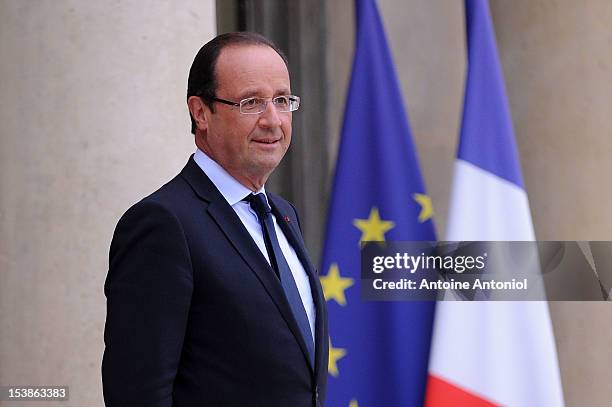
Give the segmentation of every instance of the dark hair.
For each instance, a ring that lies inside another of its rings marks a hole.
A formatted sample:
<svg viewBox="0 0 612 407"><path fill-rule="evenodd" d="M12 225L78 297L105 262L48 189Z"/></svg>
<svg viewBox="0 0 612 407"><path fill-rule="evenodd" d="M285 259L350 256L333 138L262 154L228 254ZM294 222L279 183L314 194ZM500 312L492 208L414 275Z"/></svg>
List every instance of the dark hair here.
<svg viewBox="0 0 612 407"><path fill-rule="evenodd" d="M189 72L187 91L187 98L194 96L199 96L206 105L208 105L214 113L213 102L217 88L217 82L215 72L216 62L223 48L230 46L253 45L268 46L277 52L288 67L288 62L286 57L282 51L271 41L265 37L257 33L251 32L231 32L220 35L203 45L195 57ZM191 122L191 132L195 134L196 124L190 112Z"/></svg>

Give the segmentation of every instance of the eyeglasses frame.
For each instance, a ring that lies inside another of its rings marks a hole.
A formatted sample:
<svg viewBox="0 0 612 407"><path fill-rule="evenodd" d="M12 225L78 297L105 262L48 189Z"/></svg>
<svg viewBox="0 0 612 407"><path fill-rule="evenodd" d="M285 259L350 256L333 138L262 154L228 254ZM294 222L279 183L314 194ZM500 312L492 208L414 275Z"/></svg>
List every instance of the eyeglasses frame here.
<svg viewBox="0 0 612 407"><path fill-rule="evenodd" d="M284 96L288 97L290 99L292 98L297 99L298 106L295 110L279 111L285 113L299 110L300 102L300 97L295 95L280 95L272 98L251 97L240 100L240 102L236 102L223 99L216 97L211 97L211 100L228 105L238 107L241 114L249 115L250 114L260 114L264 112L266 108L268 103L279 97ZM241 108L242 103L249 100L254 98L261 99L265 101L264 109L260 112L243 112Z"/></svg>

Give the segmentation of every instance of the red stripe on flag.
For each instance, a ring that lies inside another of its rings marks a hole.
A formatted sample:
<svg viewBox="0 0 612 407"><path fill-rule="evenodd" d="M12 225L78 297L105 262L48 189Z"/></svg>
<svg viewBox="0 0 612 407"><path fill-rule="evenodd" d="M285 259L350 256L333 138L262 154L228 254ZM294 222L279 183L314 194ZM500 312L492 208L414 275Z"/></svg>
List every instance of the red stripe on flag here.
<svg viewBox="0 0 612 407"><path fill-rule="evenodd" d="M425 401L425 407L445 407L449 406L458 407L497 407L498 405L465 390L440 378L429 374L428 379Z"/></svg>

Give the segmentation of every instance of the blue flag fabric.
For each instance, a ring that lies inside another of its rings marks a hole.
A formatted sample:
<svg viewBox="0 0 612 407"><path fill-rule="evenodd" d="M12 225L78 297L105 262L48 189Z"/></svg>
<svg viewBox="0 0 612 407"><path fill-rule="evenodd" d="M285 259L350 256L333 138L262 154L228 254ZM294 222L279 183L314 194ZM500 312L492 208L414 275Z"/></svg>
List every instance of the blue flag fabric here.
<svg viewBox="0 0 612 407"><path fill-rule="evenodd" d="M464 106L458 157L521 187L524 188L519 159L501 65L498 56L494 30L488 0L466 0L465 4L467 28L468 62L467 82L464 100Z"/></svg>
<svg viewBox="0 0 612 407"><path fill-rule="evenodd" d="M419 170L410 130L387 41L374 0L356 0L357 25L355 53L328 217L326 240L323 251L321 279L328 306L330 330L329 384L326 404L333 407L421 406L423 402L435 302L362 302L360 295L360 241L435 240L430 199L426 194Z"/></svg>

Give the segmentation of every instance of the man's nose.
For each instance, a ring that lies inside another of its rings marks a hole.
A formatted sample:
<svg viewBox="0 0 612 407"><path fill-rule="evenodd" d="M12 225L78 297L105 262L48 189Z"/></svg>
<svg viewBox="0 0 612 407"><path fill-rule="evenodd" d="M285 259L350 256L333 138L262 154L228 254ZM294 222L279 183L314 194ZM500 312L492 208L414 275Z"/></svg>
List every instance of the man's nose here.
<svg viewBox="0 0 612 407"><path fill-rule="evenodd" d="M266 128L272 128L279 127L282 123L280 115L281 114L277 109L277 108L271 100L266 105L264 112L260 113L259 124L260 126Z"/></svg>

